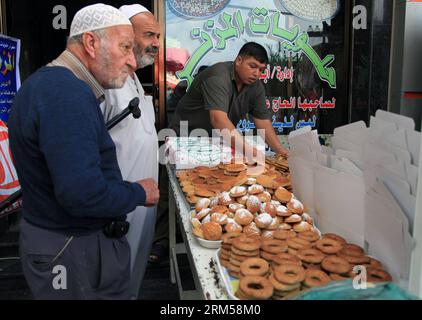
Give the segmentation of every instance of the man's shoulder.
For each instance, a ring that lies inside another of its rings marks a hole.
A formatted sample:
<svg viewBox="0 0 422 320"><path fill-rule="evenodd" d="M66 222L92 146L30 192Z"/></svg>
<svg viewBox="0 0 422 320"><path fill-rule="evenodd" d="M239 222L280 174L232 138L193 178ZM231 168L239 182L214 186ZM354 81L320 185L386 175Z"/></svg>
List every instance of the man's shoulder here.
<svg viewBox="0 0 422 320"><path fill-rule="evenodd" d="M209 68L209 73L213 75L218 75L223 76L230 75L230 72L233 67L233 64L230 62L219 62L210 67Z"/></svg>
<svg viewBox="0 0 422 320"><path fill-rule="evenodd" d="M26 82L36 84L39 86L44 86L49 87L53 86L56 87L64 83L71 86L76 86L85 87L86 85L83 81L79 79L68 69L64 67L60 67L52 66L54 67L46 66L40 68L27 79Z"/></svg>
<svg viewBox="0 0 422 320"><path fill-rule="evenodd" d="M230 65L230 63L225 62L222 62L215 64L207 69L208 70L203 71L202 80L207 80L212 79L217 82L223 84L231 82L231 78L232 74L231 73L232 65Z"/></svg>
<svg viewBox="0 0 422 320"><path fill-rule="evenodd" d="M25 103L30 99L32 107L38 110L49 110L50 106L55 105L57 109L68 105L74 108L85 108L88 103L94 105L95 97L89 86L83 81L79 79L69 70L63 67L42 67L30 76L22 85L17 94L17 103Z"/></svg>

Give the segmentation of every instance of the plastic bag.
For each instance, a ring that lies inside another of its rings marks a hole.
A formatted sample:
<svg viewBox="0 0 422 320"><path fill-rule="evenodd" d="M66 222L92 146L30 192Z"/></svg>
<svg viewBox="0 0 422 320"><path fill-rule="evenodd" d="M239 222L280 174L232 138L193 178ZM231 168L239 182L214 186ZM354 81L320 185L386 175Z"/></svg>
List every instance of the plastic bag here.
<svg viewBox="0 0 422 320"><path fill-rule="evenodd" d="M355 289L353 286L353 280L347 280L349 281L333 282L324 287L314 288L299 295L293 300L419 300L416 296L412 295L391 282L385 283L368 283L366 289Z"/></svg>

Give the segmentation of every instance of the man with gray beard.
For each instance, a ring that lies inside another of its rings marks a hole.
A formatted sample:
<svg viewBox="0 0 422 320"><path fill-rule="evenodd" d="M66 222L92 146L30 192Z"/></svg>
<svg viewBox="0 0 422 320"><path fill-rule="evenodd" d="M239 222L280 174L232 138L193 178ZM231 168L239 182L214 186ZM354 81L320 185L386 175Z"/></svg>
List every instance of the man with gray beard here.
<svg viewBox="0 0 422 320"><path fill-rule="evenodd" d="M72 22L66 50L55 60L47 66L40 69L25 81L16 97L9 121L10 146L23 193L23 217L20 227L20 253L23 271L34 298L39 299L130 299L130 249L126 236L129 226L125 216L139 206L154 206L158 201L159 194L156 182L152 179L138 179L134 184L123 179L117 163L115 146L106 128L98 103L104 99L104 90L122 87L136 63L133 51L134 33L130 22L118 9L102 4L95 4L84 8L77 12Z"/></svg>
<svg viewBox="0 0 422 320"><path fill-rule="evenodd" d="M155 127L155 111L152 101L152 97L145 95L144 90L133 69L122 89L106 90L106 99L101 108L106 122L118 114L125 108L133 98L138 97L140 102L141 118L137 119L130 116L125 119L109 132L116 146L118 163L124 179L134 180L151 178L158 181L158 139ZM127 236L131 249L131 298L136 299L139 293L148 260L149 251L152 245L156 215L156 207L138 207L127 216L131 226ZM137 66L137 70L153 64L160 47L160 28L153 14L144 7L138 4L121 6L120 11L131 21L135 35L134 52Z"/></svg>

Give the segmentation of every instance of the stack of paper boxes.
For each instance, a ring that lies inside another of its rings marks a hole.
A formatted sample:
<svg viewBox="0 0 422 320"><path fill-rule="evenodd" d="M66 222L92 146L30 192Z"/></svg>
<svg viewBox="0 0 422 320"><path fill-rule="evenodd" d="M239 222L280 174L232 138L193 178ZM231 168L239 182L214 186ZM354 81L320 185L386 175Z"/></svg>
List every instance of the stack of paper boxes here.
<svg viewBox="0 0 422 320"><path fill-rule="evenodd" d="M368 129L363 121L335 129L331 148L320 145L317 132L305 127L289 134L290 151L289 162L294 192L307 206L316 219L318 227L323 233L332 232L345 237L348 241L363 246L368 254L382 261L393 277L394 281L406 289L410 289L410 266L412 257L415 253L414 226L417 188L418 180L421 134L415 131L415 125L412 119L379 110L372 119Z"/></svg>

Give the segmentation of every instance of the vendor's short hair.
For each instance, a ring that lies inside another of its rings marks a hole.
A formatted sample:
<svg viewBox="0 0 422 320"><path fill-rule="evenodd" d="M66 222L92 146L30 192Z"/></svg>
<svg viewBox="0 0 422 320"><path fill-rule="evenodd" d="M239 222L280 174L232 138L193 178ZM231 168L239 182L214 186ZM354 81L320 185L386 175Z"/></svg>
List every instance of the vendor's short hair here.
<svg viewBox="0 0 422 320"><path fill-rule="evenodd" d="M238 56L247 56L255 58L255 59L261 63L267 64L268 62L268 57L267 52L265 48L259 44L254 42L248 42L243 46L239 52Z"/></svg>

